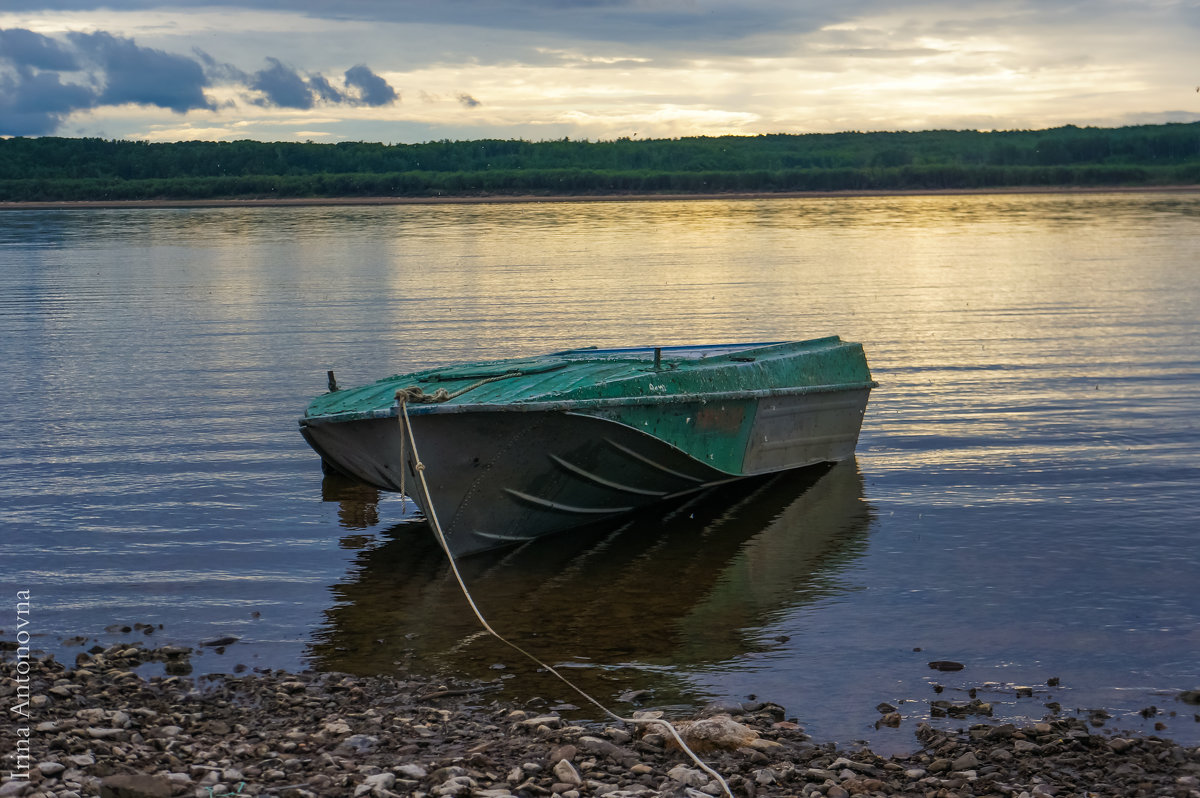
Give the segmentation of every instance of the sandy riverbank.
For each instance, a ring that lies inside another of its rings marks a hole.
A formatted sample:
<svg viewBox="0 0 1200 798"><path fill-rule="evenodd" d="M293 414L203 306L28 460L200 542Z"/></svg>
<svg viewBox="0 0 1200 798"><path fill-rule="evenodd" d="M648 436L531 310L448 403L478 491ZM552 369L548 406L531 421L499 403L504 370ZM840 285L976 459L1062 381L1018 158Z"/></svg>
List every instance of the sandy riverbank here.
<svg viewBox="0 0 1200 798"><path fill-rule="evenodd" d="M184 200L180 199L59 201L37 202L0 202L0 210L52 210L75 209L288 207L323 206L375 206L394 205L607 202L710 200L750 200L807 198L814 199L895 196L985 195L992 194L1082 194L1113 193L1200 193L1200 185L1140 187L1028 187L973 189L783 192L686 194L633 194L522 196L509 195L410 197L333 197L216 199Z"/></svg>
<svg viewBox="0 0 1200 798"><path fill-rule="evenodd" d="M495 700L477 686L443 684L404 676L367 678L333 674L268 672L192 677L188 647L120 643L78 655L74 667L10 651L0 670L0 697L9 712L0 730L0 796L71 798L86 795L141 797L251 795L309 798L320 796L481 796L488 798L683 796L694 798L723 794L720 784L672 746L661 728L616 722L580 724L565 719L570 707L516 706ZM967 720L960 731L938 731L923 723L914 724L919 751L882 758L863 748L848 749L810 739L782 706L757 702L710 706L684 734L738 797L778 796L967 798L974 795L1031 798L1166 796L1200 798L1200 751L1151 736L1104 733L1102 720L1055 716L1024 727ZM956 708L964 718L986 720L986 704L976 701ZM894 707L879 706L881 723L899 722Z"/></svg>

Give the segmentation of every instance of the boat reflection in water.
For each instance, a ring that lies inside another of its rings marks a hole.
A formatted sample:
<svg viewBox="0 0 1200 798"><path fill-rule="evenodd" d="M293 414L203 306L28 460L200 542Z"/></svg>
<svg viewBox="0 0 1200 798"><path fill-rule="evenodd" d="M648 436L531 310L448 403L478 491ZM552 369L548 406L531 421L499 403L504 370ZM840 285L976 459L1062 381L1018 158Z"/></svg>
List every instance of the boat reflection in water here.
<svg viewBox="0 0 1200 798"><path fill-rule="evenodd" d="M464 558L458 565L479 607L497 631L551 664L569 668L571 679L604 703L629 690L650 689L654 705L691 704L710 698L689 690L688 673L713 667L736 667L744 659L770 650L776 641L762 639L762 627L789 610L845 591L840 572L865 550L871 517L855 460L718 486L664 512L644 514L582 533L545 537L518 549ZM332 587L335 600L307 653L313 667L363 675L407 672L504 683L506 699L583 702L561 683L479 629L430 530L423 522L395 525L359 553L348 582ZM341 488L343 505L371 499ZM362 513L343 507L342 514L355 519Z"/></svg>
<svg viewBox="0 0 1200 798"><path fill-rule="evenodd" d="M364 482L334 473L329 473L324 476L322 483L322 501L338 503L338 522L344 529L363 530L378 525L379 521L378 507L380 499L380 490ZM362 546L352 545L348 548L359 548ZM349 536L354 539L363 536Z"/></svg>

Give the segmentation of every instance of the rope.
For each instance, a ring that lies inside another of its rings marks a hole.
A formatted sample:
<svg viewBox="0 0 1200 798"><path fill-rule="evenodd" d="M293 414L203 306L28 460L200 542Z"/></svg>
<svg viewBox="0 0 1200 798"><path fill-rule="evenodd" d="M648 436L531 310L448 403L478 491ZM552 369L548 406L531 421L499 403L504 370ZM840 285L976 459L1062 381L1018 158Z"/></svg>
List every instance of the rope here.
<svg viewBox="0 0 1200 798"><path fill-rule="evenodd" d="M681 749L705 772L718 781L728 798L734 798L730 788L723 777L700 759L683 740L674 725L664 719L624 718L614 713L589 694L569 680L553 667L501 635L491 626L477 606L462 577L437 517L424 473L426 468L420 459L407 410L407 392L413 389L397 391L397 399L400 406L398 416L401 425L402 447L406 435L413 452L414 469L419 480L428 519L440 545L446 555L453 574L474 615L486 631L502 643L524 656L553 675L610 718L619 722L640 725L660 725L667 729ZM488 382L512 375L503 376L482 381ZM454 395L460 394L476 386L470 386ZM403 480L404 462L402 458L401 467Z"/></svg>
<svg viewBox="0 0 1200 798"><path fill-rule="evenodd" d="M451 393L444 388L439 388L430 394L426 394L420 386L413 386L397 390L396 399L402 403L412 402L418 404L442 403L451 400L485 384L522 375L522 371L515 370L483 379Z"/></svg>
<svg viewBox="0 0 1200 798"><path fill-rule="evenodd" d="M409 402L424 404L447 402L487 383L522 375L520 370L514 369L503 374L483 379L452 393L443 388L439 388L431 394L426 394L422 388L416 385L396 390L395 398L402 408ZM405 512L407 508L406 504L407 496L405 481L405 470L403 466L405 459L405 441L402 433L401 440L401 471L400 478L401 500L401 513ZM405 410L405 420L407 420L407 415Z"/></svg>

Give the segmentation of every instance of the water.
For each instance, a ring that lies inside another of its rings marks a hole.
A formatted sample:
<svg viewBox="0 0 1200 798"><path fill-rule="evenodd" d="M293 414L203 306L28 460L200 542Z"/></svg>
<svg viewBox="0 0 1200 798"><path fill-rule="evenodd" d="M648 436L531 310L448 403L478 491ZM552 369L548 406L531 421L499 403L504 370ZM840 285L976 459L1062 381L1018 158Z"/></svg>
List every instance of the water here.
<svg viewBox="0 0 1200 798"><path fill-rule="evenodd" d="M427 533L400 499L325 477L294 422L332 367L343 385L453 360L524 355L577 346L788 339L836 334L865 343L876 380L856 459L827 472L756 482L588 534L467 561L465 571L495 626L569 671L605 702L644 689L643 705L688 709L712 698L757 696L783 704L819 740L868 740L879 750L915 748L911 731L937 698L963 701L974 686L1002 718L1041 718L1046 702L1113 713L1109 727L1150 730L1200 743L1200 723L1176 693L1200 687L1200 351L1200 194L1126 193L377 207L10 211L0 214L0 352L7 400L0 421L0 590L31 590L36 643L70 660L76 636L104 643L133 636L105 627L151 623L150 641L191 643L229 634L243 639L223 653L197 656L198 671L304 666L365 673L402 669L497 682L505 697L541 706L582 700L480 634ZM900 706L901 729L874 729L881 700ZM15 636L15 610L0 607L0 640ZM960 672L931 671L934 659L962 662Z"/></svg>

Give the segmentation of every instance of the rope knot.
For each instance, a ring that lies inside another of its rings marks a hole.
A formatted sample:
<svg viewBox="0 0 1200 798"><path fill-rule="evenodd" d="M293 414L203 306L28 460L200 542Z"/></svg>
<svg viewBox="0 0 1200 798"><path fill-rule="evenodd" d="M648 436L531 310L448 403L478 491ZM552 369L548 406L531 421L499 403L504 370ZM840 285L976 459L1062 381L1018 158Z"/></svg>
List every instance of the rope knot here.
<svg viewBox="0 0 1200 798"><path fill-rule="evenodd" d="M431 394L426 394L420 386L411 386L407 388L398 389L395 394L396 400L402 404L411 402L416 404L435 403L445 402L452 398L448 391L444 388L439 388Z"/></svg>

